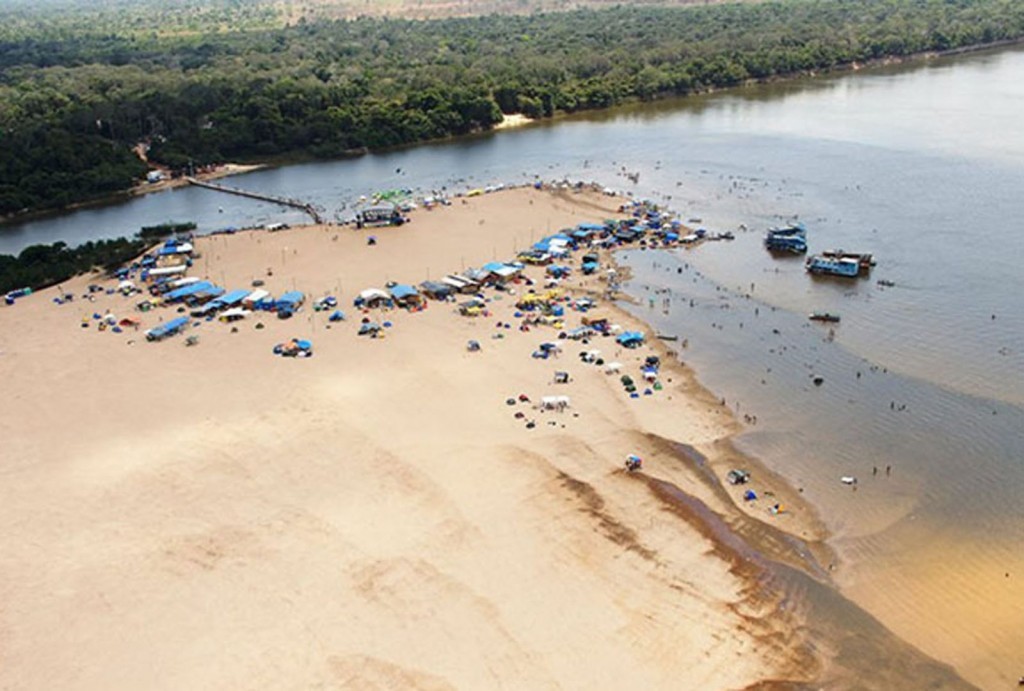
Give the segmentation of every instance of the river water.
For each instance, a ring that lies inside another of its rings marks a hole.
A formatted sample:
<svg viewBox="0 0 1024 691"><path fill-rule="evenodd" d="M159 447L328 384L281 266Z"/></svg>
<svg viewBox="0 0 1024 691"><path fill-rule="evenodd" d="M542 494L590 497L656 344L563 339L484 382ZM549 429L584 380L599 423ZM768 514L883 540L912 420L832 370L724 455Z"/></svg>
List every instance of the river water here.
<svg viewBox="0 0 1024 691"><path fill-rule="evenodd" d="M688 339L682 358L741 416L757 416L738 444L784 474L821 509L841 559L835 575L843 591L898 634L985 688L1004 687L1024 672L1024 367L1024 233L1017 227L1024 215L1024 50L1009 49L640 106L351 160L289 166L231 178L227 184L315 202L332 218L347 218L360 195L391 188L464 190L475 186L558 178L582 179L662 201L712 230L734 229L738 239L670 252L628 252L624 257L636 272L629 290L643 299L633 310L661 330ZM31 243L117 237L163 221L196 221L203 231L277 221L304 222L299 212L205 190L182 189L0 229L0 252L16 252ZM772 258L761 246L763 228L797 216L808 225L811 251L837 247L874 253L879 261L870 278L851 281L810 279L799 260ZM832 329L806 321L809 310L838 311L843 320ZM837 481L842 474L858 476L857 491Z"/></svg>

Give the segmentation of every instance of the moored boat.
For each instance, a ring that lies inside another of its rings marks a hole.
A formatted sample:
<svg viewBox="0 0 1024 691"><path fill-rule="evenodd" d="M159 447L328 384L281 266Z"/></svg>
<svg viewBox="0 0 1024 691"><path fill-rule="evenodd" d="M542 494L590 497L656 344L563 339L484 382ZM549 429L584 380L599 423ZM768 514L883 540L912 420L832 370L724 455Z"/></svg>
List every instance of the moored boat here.
<svg viewBox="0 0 1024 691"><path fill-rule="evenodd" d="M808 318L814 321L828 322L835 323L840 321L840 315L834 313L824 312L812 312Z"/></svg>
<svg viewBox="0 0 1024 691"><path fill-rule="evenodd" d="M778 252L787 252L799 254L807 252L806 229L802 223L797 222L781 227L769 228L764 239L765 246L769 251Z"/></svg>
<svg viewBox="0 0 1024 691"><path fill-rule="evenodd" d="M807 271L813 274L820 275L834 276L848 278L854 278L860 275L860 265L858 261L852 259L838 258L830 258L820 255L814 255L807 260L806 267Z"/></svg>
<svg viewBox="0 0 1024 691"><path fill-rule="evenodd" d="M830 259L846 259L856 261L862 273L868 273L872 267L877 265L872 253L865 253L847 252L841 249L822 251L821 256Z"/></svg>

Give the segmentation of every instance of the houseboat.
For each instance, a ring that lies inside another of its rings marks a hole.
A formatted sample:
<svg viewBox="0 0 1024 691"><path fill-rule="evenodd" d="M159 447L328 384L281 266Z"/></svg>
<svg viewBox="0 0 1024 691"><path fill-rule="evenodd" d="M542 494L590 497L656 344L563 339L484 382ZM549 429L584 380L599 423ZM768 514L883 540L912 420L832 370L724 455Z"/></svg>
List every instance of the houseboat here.
<svg viewBox="0 0 1024 691"><path fill-rule="evenodd" d="M806 267L807 271L815 275L838 276L836 277L855 278L860 274L861 270L859 262L853 259L837 258L829 258L822 255L814 255L807 260Z"/></svg>
<svg viewBox="0 0 1024 691"><path fill-rule="evenodd" d="M802 223L796 222L783 227L768 228L764 242L767 249L773 252L786 252L800 254L807 252L806 229Z"/></svg>
<svg viewBox="0 0 1024 691"><path fill-rule="evenodd" d="M875 259L871 253L863 253L847 252L840 249L828 250L821 253L821 256L830 259L843 259L857 261L861 274L867 274L876 263Z"/></svg>

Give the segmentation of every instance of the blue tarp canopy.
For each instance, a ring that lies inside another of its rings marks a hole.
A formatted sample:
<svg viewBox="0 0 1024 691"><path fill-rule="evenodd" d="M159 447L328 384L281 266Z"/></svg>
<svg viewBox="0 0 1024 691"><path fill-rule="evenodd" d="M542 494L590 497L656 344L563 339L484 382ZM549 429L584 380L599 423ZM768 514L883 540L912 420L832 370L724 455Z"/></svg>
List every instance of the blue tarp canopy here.
<svg viewBox="0 0 1024 691"><path fill-rule="evenodd" d="M447 284L433 281L425 281L419 285L423 291L435 297L445 297L452 294L453 290L453 287Z"/></svg>
<svg viewBox="0 0 1024 691"><path fill-rule="evenodd" d="M212 287L211 283L207 281L201 281L173 290L166 294L165 298L169 301L178 300L204 290Z"/></svg>
<svg viewBox="0 0 1024 691"><path fill-rule="evenodd" d="M577 229L581 231L599 232L603 231L605 227L603 224L595 223L584 222L577 225Z"/></svg>
<svg viewBox="0 0 1024 691"><path fill-rule="evenodd" d="M146 335L149 340L157 340L166 336L171 335L179 330L189 323L189 317L178 317L166 323L161 324L146 332Z"/></svg>
<svg viewBox="0 0 1024 691"><path fill-rule="evenodd" d="M644 335L642 332L628 331L619 335L616 340L621 346L634 347L643 343L644 341Z"/></svg>
<svg viewBox="0 0 1024 691"><path fill-rule="evenodd" d="M419 294L417 290L411 286L402 284L398 284L390 288L390 293L393 298L397 300L401 300L410 297L418 296Z"/></svg>
<svg viewBox="0 0 1024 691"><path fill-rule="evenodd" d="M215 285L209 285L199 290L195 291L190 297L195 297L200 298L204 297L215 298L224 294L225 290Z"/></svg>
<svg viewBox="0 0 1024 691"><path fill-rule="evenodd" d="M304 300L304 294L299 291L289 291L276 300L276 307L278 310L287 309L293 310L301 304Z"/></svg>
<svg viewBox="0 0 1024 691"><path fill-rule="evenodd" d="M216 307L230 307L238 304L249 295L252 291L243 289L241 290L234 290L218 298L214 302Z"/></svg>

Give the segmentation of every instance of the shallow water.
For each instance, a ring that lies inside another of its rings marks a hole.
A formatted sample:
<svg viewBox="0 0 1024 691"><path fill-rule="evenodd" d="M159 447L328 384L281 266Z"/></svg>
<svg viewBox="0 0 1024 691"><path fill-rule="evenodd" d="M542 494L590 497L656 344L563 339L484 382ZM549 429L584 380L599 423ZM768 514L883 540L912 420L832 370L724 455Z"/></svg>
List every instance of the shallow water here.
<svg viewBox="0 0 1024 691"><path fill-rule="evenodd" d="M360 195L391 188L463 190L482 185L558 178L585 179L662 201L714 231L747 226L734 242L708 243L689 252L632 254L633 292L643 299L656 288L672 291L666 315L660 294L636 308L637 314L689 341L683 356L739 416L757 416L738 443L782 472L822 509L844 562L835 575L844 591L895 631L986 687L1006 685L1024 672L1024 510L1019 499L1024 489L1024 270L1024 235L1016 226L1024 214L1024 121L1019 117L1024 99L1024 49L1011 49L592 114L501 133L349 160L284 167L231 178L227 184L313 201L335 218L346 218ZM186 189L0 229L0 252L15 252L30 243L118 236L167 220L195 220L203 231L277 221L303 222L301 213L204 190ZM847 282L810 279L798 260L774 259L760 245L764 227L795 216L807 222L812 251L836 247L874 253L879 260L871 278ZM805 320L811 310L839 311L843 320L833 329ZM859 477L856 493L837 479L847 474Z"/></svg>

